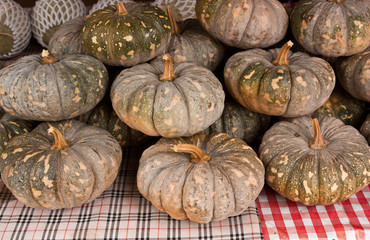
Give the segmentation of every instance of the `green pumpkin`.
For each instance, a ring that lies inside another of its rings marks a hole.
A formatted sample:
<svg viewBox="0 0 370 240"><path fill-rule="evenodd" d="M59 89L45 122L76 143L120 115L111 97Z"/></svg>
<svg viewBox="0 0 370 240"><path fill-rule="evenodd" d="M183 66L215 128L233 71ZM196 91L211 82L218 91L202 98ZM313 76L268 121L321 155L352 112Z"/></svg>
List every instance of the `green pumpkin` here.
<svg viewBox="0 0 370 240"><path fill-rule="evenodd" d="M368 144L370 144L370 114L368 114L366 118L366 119L361 126L360 131L363 136L367 139Z"/></svg>
<svg viewBox="0 0 370 240"><path fill-rule="evenodd" d="M171 24L169 19L164 12L160 9L147 4L125 4L120 3L116 6L113 5L93 13L86 21L85 25L82 30L82 41L84 46L88 53L94 56L101 61L109 65L122 66L133 66L152 59L158 55L163 53L170 37L171 28Z"/></svg>
<svg viewBox="0 0 370 240"><path fill-rule="evenodd" d="M310 52L314 54L334 57L341 56L349 56L363 51L369 46L370 40L370 2L366 0L302 0L296 3L290 17L291 28L294 36L300 44Z"/></svg>

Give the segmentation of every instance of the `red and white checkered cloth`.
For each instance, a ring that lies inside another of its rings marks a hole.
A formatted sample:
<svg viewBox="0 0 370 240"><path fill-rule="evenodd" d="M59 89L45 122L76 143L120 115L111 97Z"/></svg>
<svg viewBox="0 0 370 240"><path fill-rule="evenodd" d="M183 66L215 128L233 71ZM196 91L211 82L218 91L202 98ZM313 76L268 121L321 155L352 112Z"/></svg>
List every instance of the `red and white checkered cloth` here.
<svg viewBox="0 0 370 240"><path fill-rule="evenodd" d="M263 234L265 239L347 239L352 240L357 239L370 240L370 189L368 185L363 190L352 196L347 200L342 202L327 206L320 206L322 205L308 207L300 203L293 202L281 196L266 185L257 200L257 204L261 221Z"/></svg>

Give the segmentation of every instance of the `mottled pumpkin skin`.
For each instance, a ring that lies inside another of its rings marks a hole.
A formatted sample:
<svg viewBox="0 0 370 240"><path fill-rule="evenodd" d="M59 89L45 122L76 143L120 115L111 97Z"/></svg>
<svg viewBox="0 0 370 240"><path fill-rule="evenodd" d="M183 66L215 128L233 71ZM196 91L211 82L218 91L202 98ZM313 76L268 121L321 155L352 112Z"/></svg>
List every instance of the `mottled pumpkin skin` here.
<svg viewBox="0 0 370 240"><path fill-rule="evenodd" d="M324 104L330 96L335 86L335 76L334 71L329 63L320 58L310 56L304 53L299 52L295 53L289 52L287 58L290 63L289 65L275 65L271 62L276 59L280 49L272 49L267 51L260 49L253 49L246 51L237 53L230 58L225 65L224 74L226 85L231 95L243 106L252 111L269 115L289 117L295 117L310 114Z"/></svg>
<svg viewBox="0 0 370 240"><path fill-rule="evenodd" d="M370 144L370 114L368 114L366 119L361 126L360 131L363 136L367 139L368 144Z"/></svg>
<svg viewBox="0 0 370 240"><path fill-rule="evenodd" d="M212 38L201 26L198 21L193 19L189 19L179 24L179 28L182 30L182 34L175 34L173 35L169 44L167 47L167 52L173 56L174 63L187 62L193 62L205 67L213 71L216 69L221 62L224 56L225 49L222 43L217 40ZM152 61L163 61L163 54L157 57Z"/></svg>
<svg viewBox="0 0 370 240"><path fill-rule="evenodd" d="M121 66L129 67L145 62L152 59L158 55L163 53L170 37L171 28L171 24L166 14L160 9L147 4L131 4L127 3L125 6L128 12L126 15L116 15L117 6L110 6L104 9L94 12L86 21L85 25L82 30L82 41L84 46L89 53L108 65Z"/></svg>
<svg viewBox="0 0 370 240"><path fill-rule="evenodd" d="M221 117L214 123L210 127L206 129L206 133L225 133L229 135L234 138L239 138L243 140L248 144L254 141L266 131L269 126L271 120L271 116L252 112L241 105L231 98L226 98L224 110Z"/></svg>
<svg viewBox="0 0 370 240"><path fill-rule="evenodd" d="M88 54L84 47L82 43L81 36L81 32L86 20L86 16L82 16L71 20L59 26L57 31L53 35L49 42L48 48L52 54L56 55L71 54Z"/></svg>
<svg viewBox="0 0 370 240"><path fill-rule="evenodd" d="M253 150L243 141L223 133L207 135L203 133L187 138L169 139L163 138L144 152L140 160L137 176L137 184L139 192L161 211L167 212L172 218L180 220L187 219L200 223L206 223L223 219L241 214L256 199L264 184L264 175L265 171L262 163ZM176 153L170 148L175 144L193 144L199 147L207 154L211 156L211 160L207 162L190 162L190 155L186 153Z"/></svg>
<svg viewBox="0 0 370 240"><path fill-rule="evenodd" d="M370 2L367 0L344 0L340 3L335 1L321 0L301 0L295 4L294 8L290 16L291 27L293 34L299 43L311 53L334 57L343 56L349 56L363 51L369 46L370 40Z"/></svg>
<svg viewBox="0 0 370 240"><path fill-rule="evenodd" d="M54 209L69 208L91 202L113 183L117 175L122 159L122 151L120 146L114 138L105 130L85 124L75 120L57 122L43 122L31 132L13 138L1 156L0 163L1 177L5 184L17 199L30 207ZM54 137L47 133L51 125L63 133L70 146L62 150L50 150L51 146L54 142Z"/></svg>
<svg viewBox="0 0 370 240"><path fill-rule="evenodd" d="M328 141L326 147L319 149L311 149L309 142L313 139L314 135L310 117L295 118L292 122L282 121L275 124L267 131L262 140L259 150L259 156L263 162L266 168L266 180L267 184L284 197L296 202L301 202L306 205L328 205L346 200L353 194L361 190L370 183L370 149L364 137L354 128L333 117L327 117L319 118L319 123L322 133L323 138Z"/></svg>
<svg viewBox="0 0 370 240"><path fill-rule="evenodd" d="M44 64L40 62L41 58L40 54L24 56L14 63L0 70L0 104L6 112L17 117L28 120L47 121L56 121L75 117L87 112L96 106L103 97L106 91L109 82L107 70L103 64L93 57L85 55L69 55L57 56L59 61L48 64Z"/></svg>
<svg viewBox="0 0 370 240"><path fill-rule="evenodd" d="M204 130L217 120L221 116L224 106L225 94L219 81L210 70L192 63L180 63L174 66L174 72L177 78L172 81L160 81L159 76L164 72L164 65L159 62L156 66L148 64L141 64L122 71L113 82L111 90L111 97L113 108L121 120L129 126L150 136L176 137L189 136Z"/></svg>
<svg viewBox="0 0 370 240"><path fill-rule="evenodd" d="M357 54L347 58L342 58L338 60L337 65L337 73L338 79L342 87L350 94L354 97L361 100L365 101L370 102L370 49L362 53Z"/></svg>
<svg viewBox="0 0 370 240"><path fill-rule="evenodd" d="M276 0L261 0L257 1L253 0L215 0L211 1L207 0L198 0L196 3L196 14L198 19L204 28L213 36L229 46L245 49L254 48L263 48L271 46L281 40L284 36L288 27L289 18L282 4Z"/></svg>

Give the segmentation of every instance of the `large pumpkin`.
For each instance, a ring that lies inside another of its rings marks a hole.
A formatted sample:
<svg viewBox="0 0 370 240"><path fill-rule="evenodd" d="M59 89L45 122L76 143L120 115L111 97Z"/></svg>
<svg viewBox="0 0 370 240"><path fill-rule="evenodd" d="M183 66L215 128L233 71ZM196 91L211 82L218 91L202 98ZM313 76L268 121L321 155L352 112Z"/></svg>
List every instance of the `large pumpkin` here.
<svg viewBox="0 0 370 240"><path fill-rule="evenodd" d="M164 51L170 36L171 24L165 13L160 9L147 4L126 4L120 3L116 6L114 5L95 12L87 19L82 31L82 41L85 48L89 53L108 65L125 66L133 66L139 63L145 62L165 52Z"/></svg>
<svg viewBox="0 0 370 240"><path fill-rule="evenodd" d="M313 54L317 54L334 57L341 56L349 56L363 51L370 45L370 2L367 0L302 0L296 3L290 17L291 28L294 36L301 45Z"/></svg>
<svg viewBox="0 0 370 240"><path fill-rule="evenodd" d="M256 199L264 184L264 166L253 150L243 141L223 133L207 135L204 132L188 138L168 139L163 138L151 147L145 150L140 160L137 176L137 186L141 194L160 210L166 212L173 218L181 220L186 219L200 223L220 220L241 214Z"/></svg>
<svg viewBox="0 0 370 240"><path fill-rule="evenodd" d="M370 144L370 114L368 114L366 118L366 119L361 126L360 131L363 136L367 139L368 144Z"/></svg>
<svg viewBox="0 0 370 240"><path fill-rule="evenodd" d="M370 102L370 49L364 52L354 55L350 57L338 59L336 71L339 81L341 85L349 94L358 99L365 101Z"/></svg>
<svg viewBox="0 0 370 240"><path fill-rule="evenodd" d="M196 14L198 19L205 29L214 37L231 46L244 49L255 48L259 47L262 48L268 47L280 41L284 36L287 30L289 18L282 4L276 0L261 0L257 1L247 0L231 0L227 1L221 0L198 0L196 3Z"/></svg>
<svg viewBox="0 0 370 240"><path fill-rule="evenodd" d="M128 69L123 70L114 81L111 90L111 98L113 107L118 116L129 126L150 136L178 137L185 136L190 136L204 130L217 120L221 116L224 106L224 102L225 94L219 81L211 71L194 63L180 63L174 66L171 55L165 54L166 62L164 66L160 61L156 66L148 64L141 64Z"/></svg>
<svg viewBox="0 0 370 240"><path fill-rule="evenodd" d="M66 55L54 57L47 50L40 54L25 56L14 63L0 70L0 104L6 112L23 119L42 121L55 121L65 119L72 118L87 112L96 106L103 97L106 91L109 79L105 65L93 57L85 55Z"/></svg>
<svg viewBox="0 0 370 240"><path fill-rule="evenodd" d="M310 56L302 52L293 53L289 50L292 45L291 40L280 49L272 49L267 51L260 49L254 49L238 53L232 56L227 62L224 71L225 82L228 89L232 96L242 105L252 111L269 115L289 117L294 117L301 116L312 113L326 102L334 88L335 84L335 76L334 71L329 63L320 58Z"/></svg>
<svg viewBox="0 0 370 240"><path fill-rule="evenodd" d="M6 149L2 154L0 160L0 168L2 180L18 200L31 207L38 208L58 209L75 207L92 201L113 183L117 175L122 158L122 151L120 146L114 138L105 130L85 124L75 120L47 123L42 123L31 132L13 138L9 143Z"/></svg>
<svg viewBox="0 0 370 240"><path fill-rule="evenodd" d="M276 191L283 196L293 201L300 202L306 205L327 205L346 200L353 194L362 189L370 183L370 148L363 136L354 128L333 117L324 117L313 120L309 117L302 117L292 120L292 122L282 121L275 124L267 131L262 140L259 151L259 155L266 168L266 182Z"/></svg>

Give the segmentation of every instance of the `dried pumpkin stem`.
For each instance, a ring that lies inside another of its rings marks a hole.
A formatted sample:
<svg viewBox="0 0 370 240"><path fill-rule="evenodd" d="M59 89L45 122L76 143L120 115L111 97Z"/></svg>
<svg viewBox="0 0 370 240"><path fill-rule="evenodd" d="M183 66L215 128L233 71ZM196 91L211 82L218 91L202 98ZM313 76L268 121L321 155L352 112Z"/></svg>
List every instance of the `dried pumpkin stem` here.
<svg viewBox="0 0 370 240"><path fill-rule="evenodd" d="M195 145L189 144L176 144L178 145L174 145L172 149L176 152L180 152L189 153L191 154L191 161L194 162L207 162L211 160L211 156L204 153L202 149Z"/></svg>
<svg viewBox="0 0 370 240"><path fill-rule="evenodd" d="M114 13L117 15L124 15L128 14L128 12L123 3L121 2L117 4L117 11Z"/></svg>
<svg viewBox="0 0 370 240"><path fill-rule="evenodd" d="M342 3L344 0L327 0L330 2Z"/></svg>
<svg viewBox="0 0 370 240"><path fill-rule="evenodd" d="M49 148L52 150L59 150L59 151L69 147L70 145L70 143L66 140L61 132L56 128L52 126L50 126L50 128L48 130L48 134L53 136L55 141L54 140L54 144Z"/></svg>
<svg viewBox="0 0 370 240"><path fill-rule="evenodd" d="M0 33L0 35L8 36L11 37L15 37L11 34L5 33Z"/></svg>
<svg viewBox="0 0 370 240"><path fill-rule="evenodd" d="M327 143L327 141L323 138L321 130L317 118L316 118L312 120L312 123L314 131L314 137L310 142L310 147L313 149L321 149L326 147Z"/></svg>
<svg viewBox="0 0 370 240"><path fill-rule="evenodd" d="M181 35L181 30L178 25L173 15L173 14L172 10L170 6L167 6L167 12L169 19L171 23L172 30L171 31L171 35L177 35L175 34Z"/></svg>
<svg viewBox="0 0 370 240"><path fill-rule="evenodd" d="M176 77L176 75L174 73L173 61L173 57L169 54L168 53L164 55L163 58L165 61L165 65L164 72L161 76L160 74L160 80L163 81L173 81Z"/></svg>
<svg viewBox="0 0 370 240"><path fill-rule="evenodd" d="M290 49L293 45L293 42L291 41L287 41L289 42L285 43L283 47L281 48L277 57L272 63L275 65L289 65L289 60L288 62L287 57Z"/></svg>
<svg viewBox="0 0 370 240"><path fill-rule="evenodd" d="M54 63L59 61L59 59L55 57L51 54L50 53L49 51L44 49L41 54L42 58L40 60L41 63L44 64L49 64Z"/></svg>

